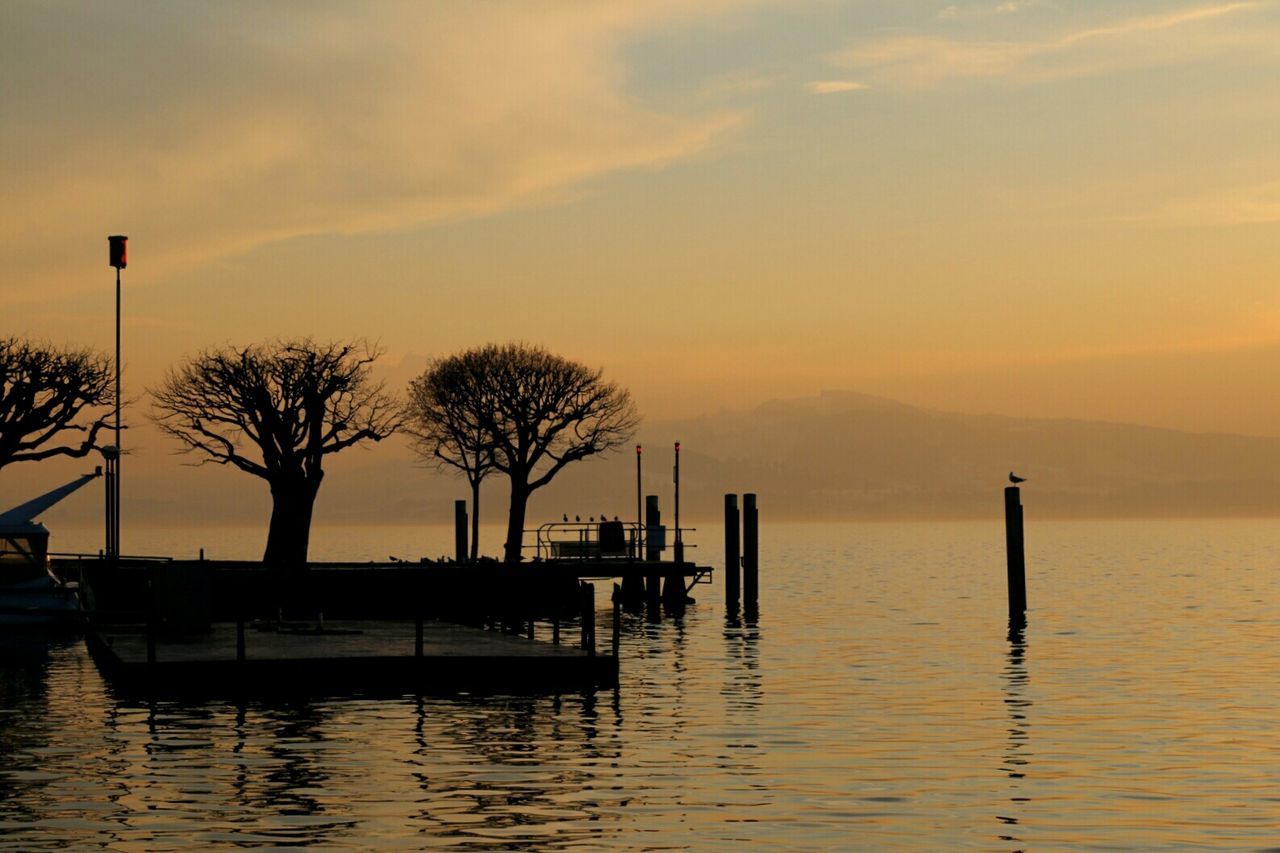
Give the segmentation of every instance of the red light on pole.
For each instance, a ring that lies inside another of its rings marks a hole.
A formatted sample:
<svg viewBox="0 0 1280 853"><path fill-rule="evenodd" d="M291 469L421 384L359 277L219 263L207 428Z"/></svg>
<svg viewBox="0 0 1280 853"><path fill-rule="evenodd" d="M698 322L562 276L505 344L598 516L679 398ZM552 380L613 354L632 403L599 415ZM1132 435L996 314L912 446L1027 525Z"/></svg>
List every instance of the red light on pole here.
<svg viewBox="0 0 1280 853"><path fill-rule="evenodd" d="M119 235L108 236L109 246L109 265L119 270L127 267L127 236Z"/></svg>

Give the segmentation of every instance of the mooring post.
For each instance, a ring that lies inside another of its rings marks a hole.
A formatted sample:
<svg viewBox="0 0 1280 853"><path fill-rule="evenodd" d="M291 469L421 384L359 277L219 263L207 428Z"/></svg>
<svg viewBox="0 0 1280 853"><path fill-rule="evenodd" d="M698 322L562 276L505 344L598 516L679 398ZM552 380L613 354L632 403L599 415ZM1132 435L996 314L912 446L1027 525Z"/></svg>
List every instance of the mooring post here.
<svg viewBox="0 0 1280 853"><path fill-rule="evenodd" d="M737 493L724 495L725 578L724 582L726 615L737 611L739 604L741 571L740 546L740 516Z"/></svg>
<svg viewBox="0 0 1280 853"><path fill-rule="evenodd" d="M581 648L587 651L589 655L595 656L595 622L594 587L592 583L582 582L579 589L581 614Z"/></svg>
<svg viewBox="0 0 1280 853"><path fill-rule="evenodd" d="M468 532L467 528L468 520L466 500L455 500L455 541L456 561L460 564L467 562L468 552Z"/></svg>
<svg viewBox="0 0 1280 853"><path fill-rule="evenodd" d="M1007 578L1010 619L1021 619L1027 608L1025 577L1025 562L1023 520L1023 510L1020 500L1020 488L1016 486L1009 486L1004 489L1007 557Z"/></svg>
<svg viewBox="0 0 1280 853"><path fill-rule="evenodd" d="M615 582L613 590L612 603L613 603L612 626L612 639L611 646L613 655L616 659L619 653L620 641L620 624L622 608L622 593L621 586Z"/></svg>
<svg viewBox="0 0 1280 853"><path fill-rule="evenodd" d="M558 603L552 617L553 643L557 645L560 644L560 616L558 607Z"/></svg>
<svg viewBox="0 0 1280 853"><path fill-rule="evenodd" d="M661 516L658 496L649 494L646 498L645 543L645 561L655 564L660 560L664 542L664 532L661 527ZM656 565L650 565L646 580L646 595L648 610L651 618L655 618L660 609L661 597L661 578Z"/></svg>
<svg viewBox="0 0 1280 853"><path fill-rule="evenodd" d="M424 653L424 620L420 606L416 611L415 616L415 658L422 658Z"/></svg>
<svg viewBox="0 0 1280 853"><path fill-rule="evenodd" d="M754 611L758 604L758 572L759 568L758 551L758 521L757 494L746 492L743 496L742 523L743 527L743 543L742 566L743 570L742 587L744 609Z"/></svg>
<svg viewBox="0 0 1280 853"><path fill-rule="evenodd" d="M236 621L236 658L237 662L244 662L246 657L245 634L245 620L243 612L239 612Z"/></svg>

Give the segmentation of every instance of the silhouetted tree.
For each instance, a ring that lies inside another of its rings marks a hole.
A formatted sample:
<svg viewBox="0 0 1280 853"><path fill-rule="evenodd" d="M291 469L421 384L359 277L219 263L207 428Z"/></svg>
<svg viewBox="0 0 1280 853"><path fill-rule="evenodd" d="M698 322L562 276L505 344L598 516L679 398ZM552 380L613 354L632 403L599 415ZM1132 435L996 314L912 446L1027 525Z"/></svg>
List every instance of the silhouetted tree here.
<svg viewBox="0 0 1280 853"><path fill-rule="evenodd" d="M511 491L504 555L507 562L519 562L528 498L571 462L613 449L627 441L639 422L628 391L602 379L602 373L525 343L478 347L446 360L463 364L477 403L472 407L477 430L468 450L473 453L492 453L492 468L509 476Z"/></svg>
<svg viewBox="0 0 1280 853"><path fill-rule="evenodd" d="M12 337L0 340L0 469L11 463L45 459L55 456L84 457L96 448L98 433L108 426L109 410L91 417L89 410L110 404L114 390L110 360L107 356L88 350L61 350ZM81 434L78 442L67 442L69 432Z"/></svg>
<svg viewBox="0 0 1280 853"><path fill-rule="evenodd" d="M423 374L409 384L406 409L407 431L411 436L415 451L423 458L442 468L453 468L463 472L471 489L471 560L478 559L479 503L481 482L494 468L494 448L487 426L489 416L493 410L493 399L486 382L487 363L481 350L471 350L463 354L434 360Z"/></svg>
<svg viewBox="0 0 1280 853"><path fill-rule="evenodd" d="M382 353L363 342L321 344L307 339L204 351L168 373L159 388L152 390L158 427L185 445L184 450L205 455L201 463L229 464L268 481L273 505L263 562L276 568L297 569L306 564L313 505L324 475L322 464L324 457L365 441L379 441L396 431L401 420L397 402L369 378L369 366ZM253 459L241 449L246 442L255 448Z"/></svg>

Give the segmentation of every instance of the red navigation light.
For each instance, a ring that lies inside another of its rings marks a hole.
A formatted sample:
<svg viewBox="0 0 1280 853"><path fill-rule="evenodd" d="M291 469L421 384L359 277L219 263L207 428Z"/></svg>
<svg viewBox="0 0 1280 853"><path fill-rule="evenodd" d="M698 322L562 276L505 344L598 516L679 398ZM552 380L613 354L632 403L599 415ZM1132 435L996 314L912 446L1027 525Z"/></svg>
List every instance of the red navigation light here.
<svg viewBox="0 0 1280 853"><path fill-rule="evenodd" d="M637 456L638 455L640 455L642 451L642 446L638 443L635 448Z"/></svg>
<svg viewBox="0 0 1280 853"><path fill-rule="evenodd" d="M109 244L109 265L117 269L124 269L127 265L127 236L119 235L108 236Z"/></svg>
<svg viewBox="0 0 1280 853"><path fill-rule="evenodd" d="M675 442L675 452L678 453L680 452L681 445L679 441Z"/></svg>

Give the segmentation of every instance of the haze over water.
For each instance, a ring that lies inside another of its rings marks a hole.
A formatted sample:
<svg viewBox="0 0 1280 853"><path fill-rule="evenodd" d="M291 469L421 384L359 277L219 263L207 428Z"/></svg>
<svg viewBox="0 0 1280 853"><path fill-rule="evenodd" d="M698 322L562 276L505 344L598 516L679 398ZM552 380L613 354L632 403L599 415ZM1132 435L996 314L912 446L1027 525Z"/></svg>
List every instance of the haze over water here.
<svg viewBox="0 0 1280 853"><path fill-rule="evenodd" d="M273 702L140 703L114 698L79 643L53 646L39 663L4 661L0 678L0 848L206 849L211 846L284 844L332 847L511 849L574 847L704 849L931 849L1263 848L1275 845L1280 823L1280 709L1273 684L1280 638L1280 525L1273 521L1038 523L1029 512L1027 536L1030 611L1026 632L1010 638L1005 611L1003 530L992 523L772 525L762 527L762 616L753 627L725 624L720 583L695 590L699 602L682 620L654 625L626 618L620 689L558 696L335 697ZM317 547L382 556L392 542L422 542L422 529L318 530ZM698 561L719 565L719 526L702 525ZM601 593L601 636L607 636L607 603Z"/></svg>

